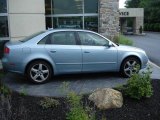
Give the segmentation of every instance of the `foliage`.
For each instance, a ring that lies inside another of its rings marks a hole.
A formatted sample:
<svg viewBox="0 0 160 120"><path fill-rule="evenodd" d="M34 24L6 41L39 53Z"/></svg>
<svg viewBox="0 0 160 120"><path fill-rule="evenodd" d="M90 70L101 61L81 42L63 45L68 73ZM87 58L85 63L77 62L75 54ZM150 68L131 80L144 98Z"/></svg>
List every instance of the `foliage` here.
<svg viewBox="0 0 160 120"><path fill-rule="evenodd" d="M126 7L129 8L144 8L144 20L145 24L148 23L146 24L151 24L160 23L160 18L159 20L160 13L159 8L160 10L160 0L127 0L126 3ZM150 27L154 29L154 32L158 28L155 28L151 26ZM150 31L152 30L151 28Z"/></svg>
<svg viewBox="0 0 160 120"><path fill-rule="evenodd" d="M74 92L70 92L67 97L68 100L70 104L70 111L71 112L67 113L67 118L65 119L70 120L94 120L95 116L94 118L92 114L92 116L89 116L87 111L91 110L89 108L85 109L84 110L83 106L80 101L82 97L78 95Z"/></svg>
<svg viewBox="0 0 160 120"><path fill-rule="evenodd" d="M117 87L117 89L123 91L125 95L126 95L132 98L136 99L140 99L144 97L151 97L153 93L151 82L150 73L151 75L150 67L149 69L148 67L146 72L142 72L142 74L138 74L138 73L133 74L131 78L128 80L126 85Z"/></svg>
<svg viewBox="0 0 160 120"><path fill-rule="evenodd" d="M69 106L68 104L70 110L66 115L66 119L69 120L95 120L95 112L92 110L93 109L88 106L88 103L84 109L82 102L81 104L82 95L81 97L81 95L77 95L74 91L71 90L69 86L69 82L63 82L63 83L60 87L61 92L63 92L67 93L67 101L69 102Z"/></svg>
<svg viewBox="0 0 160 120"><path fill-rule="evenodd" d="M5 75L2 73L0 73L0 79Z"/></svg>
<svg viewBox="0 0 160 120"><path fill-rule="evenodd" d="M7 97L7 96L11 94L11 90L6 86L3 84L1 79L5 74L4 73L0 73L0 94L2 94Z"/></svg>
<svg viewBox="0 0 160 120"><path fill-rule="evenodd" d="M22 96L27 96L27 92L24 86L23 87L22 86L19 94Z"/></svg>
<svg viewBox="0 0 160 120"><path fill-rule="evenodd" d="M127 8L137 8L139 5L141 0L127 0L125 3Z"/></svg>
<svg viewBox="0 0 160 120"><path fill-rule="evenodd" d="M59 101L55 99L47 97L46 97L40 101L40 104L43 108L44 109L58 107L56 106L60 105Z"/></svg>
<svg viewBox="0 0 160 120"><path fill-rule="evenodd" d="M63 92L69 92L70 90L69 84L71 83L67 82L64 81L62 84L61 86L60 84L60 91Z"/></svg>
<svg viewBox="0 0 160 120"><path fill-rule="evenodd" d="M133 41L132 41L126 37L122 35L119 35L119 38L118 36L116 42L117 40L119 45L120 44L132 46L133 45Z"/></svg>
<svg viewBox="0 0 160 120"><path fill-rule="evenodd" d="M11 94L11 90L7 87L5 85L1 84L0 87L0 94L4 94L2 95L7 96Z"/></svg>
<svg viewBox="0 0 160 120"><path fill-rule="evenodd" d="M147 22L144 26L144 30L147 31L152 31L159 32L160 30L160 23L148 24Z"/></svg>

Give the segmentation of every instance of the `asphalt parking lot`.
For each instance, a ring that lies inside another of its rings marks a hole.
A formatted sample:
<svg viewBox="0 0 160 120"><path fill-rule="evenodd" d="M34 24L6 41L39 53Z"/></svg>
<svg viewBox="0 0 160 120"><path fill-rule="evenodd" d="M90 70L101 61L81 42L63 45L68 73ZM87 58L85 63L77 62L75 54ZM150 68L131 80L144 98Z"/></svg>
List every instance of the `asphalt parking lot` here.
<svg viewBox="0 0 160 120"><path fill-rule="evenodd" d="M79 94L86 94L90 93L94 90L98 88L105 88L110 87L108 88L114 87L118 85L126 83L127 79L126 79L119 77L118 73L107 73L85 74L67 75L62 75L54 77L53 79L48 82L44 84L37 85L33 84L26 79L24 78L26 77L16 74L12 73L8 73L3 79L4 84L8 86L11 89L18 92L25 92L25 94L37 96L50 96L59 97L67 95L70 91L73 91Z"/></svg>
<svg viewBox="0 0 160 120"><path fill-rule="evenodd" d="M134 46L141 48L145 50L150 60L151 61L159 66L160 66L160 55L159 53L160 49L159 44L160 46L160 33L158 32L146 32L146 35L144 36L140 36L132 35L126 36L129 38L134 42Z"/></svg>
<svg viewBox="0 0 160 120"><path fill-rule="evenodd" d="M26 79L26 77L18 74L12 73L7 73L3 79L2 78L3 83L11 89L11 90L16 91L20 93L24 93L28 95L35 96L50 96L59 97L66 96L69 92L73 91L79 94L86 94L90 93L96 89L99 88L112 88L122 84L125 84L127 81L127 79L120 76L119 73L97 73L85 74L65 75L56 76L51 80L48 82L44 84L40 84L40 85L33 84ZM152 66L152 72L153 70L151 77L153 79L160 79L160 68L154 64L152 63L149 64ZM66 86L67 84L67 88Z"/></svg>

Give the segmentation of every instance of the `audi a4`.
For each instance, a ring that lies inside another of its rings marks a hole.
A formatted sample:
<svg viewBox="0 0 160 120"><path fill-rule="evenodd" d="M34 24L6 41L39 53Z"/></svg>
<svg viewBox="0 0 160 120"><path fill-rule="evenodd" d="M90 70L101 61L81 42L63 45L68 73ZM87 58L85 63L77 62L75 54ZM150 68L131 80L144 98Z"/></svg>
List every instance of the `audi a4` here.
<svg viewBox="0 0 160 120"><path fill-rule="evenodd" d="M114 72L121 73L125 77L130 77L133 73L137 72L141 69L146 67L148 60L146 53L141 49L134 47L122 45L118 45L101 35L97 33L90 31L86 30L68 29L51 29L53 30L48 30L36 33L22 40L18 41L11 41L6 43L4 49L4 55L2 59L3 69L6 71L20 73L27 76L29 80L35 83L43 83L51 79L52 75L65 74L81 73L96 72Z"/></svg>

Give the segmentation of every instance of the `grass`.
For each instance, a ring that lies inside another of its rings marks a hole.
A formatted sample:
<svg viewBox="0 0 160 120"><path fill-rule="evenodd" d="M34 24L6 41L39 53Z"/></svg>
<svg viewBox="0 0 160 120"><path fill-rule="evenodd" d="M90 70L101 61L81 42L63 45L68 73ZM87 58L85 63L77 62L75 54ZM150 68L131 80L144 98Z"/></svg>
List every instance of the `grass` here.
<svg viewBox="0 0 160 120"><path fill-rule="evenodd" d="M116 39L115 41L119 44L127 45L132 46L133 45L133 41L132 41L128 38L123 35L119 35Z"/></svg>

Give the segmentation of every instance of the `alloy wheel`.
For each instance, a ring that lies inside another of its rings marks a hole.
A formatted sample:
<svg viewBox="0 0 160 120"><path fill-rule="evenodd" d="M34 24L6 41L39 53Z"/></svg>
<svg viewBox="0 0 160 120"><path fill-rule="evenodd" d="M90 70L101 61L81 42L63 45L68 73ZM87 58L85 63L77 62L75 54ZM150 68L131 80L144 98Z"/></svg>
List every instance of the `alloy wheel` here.
<svg viewBox="0 0 160 120"><path fill-rule="evenodd" d="M30 70L30 76L34 81L40 83L38 82L42 82L46 80L47 80L47 79L49 75L50 74L49 69L45 64L39 63L34 65L33 65Z"/></svg>

